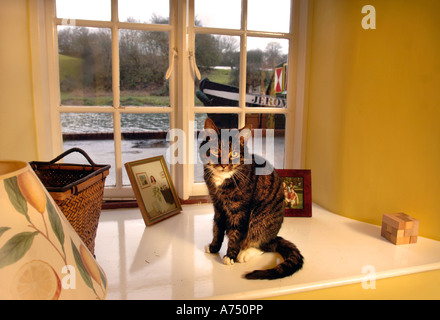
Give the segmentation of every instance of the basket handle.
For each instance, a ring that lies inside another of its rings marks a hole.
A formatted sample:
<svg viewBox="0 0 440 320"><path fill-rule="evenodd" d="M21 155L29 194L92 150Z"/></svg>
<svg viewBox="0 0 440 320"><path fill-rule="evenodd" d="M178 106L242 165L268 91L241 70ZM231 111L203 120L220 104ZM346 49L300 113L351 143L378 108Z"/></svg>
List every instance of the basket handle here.
<svg viewBox="0 0 440 320"><path fill-rule="evenodd" d="M51 165L55 163L66 156L73 152L78 152L82 154L88 161L92 166L93 170L96 165L93 161L84 150L75 147L68 150L58 156L49 162Z"/></svg>

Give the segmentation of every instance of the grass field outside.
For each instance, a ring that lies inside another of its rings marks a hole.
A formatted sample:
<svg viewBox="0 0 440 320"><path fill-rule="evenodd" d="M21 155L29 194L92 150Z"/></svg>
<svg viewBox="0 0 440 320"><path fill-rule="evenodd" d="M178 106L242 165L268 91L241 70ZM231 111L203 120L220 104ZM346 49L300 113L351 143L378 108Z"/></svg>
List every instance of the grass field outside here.
<svg viewBox="0 0 440 320"><path fill-rule="evenodd" d="M59 54L60 74L61 105L68 106L113 106L113 96L112 92L101 89L95 89L90 87L84 86L83 77L83 64L82 59ZM170 106L170 100L167 85L164 81L164 86L152 85L143 90L121 90L120 97L120 106ZM225 84L229 83L231 75L231 69L211 69L203 72L203 78L208 78L212 81ZM195 105L200 106L204 104L195 97Z"/></svg>

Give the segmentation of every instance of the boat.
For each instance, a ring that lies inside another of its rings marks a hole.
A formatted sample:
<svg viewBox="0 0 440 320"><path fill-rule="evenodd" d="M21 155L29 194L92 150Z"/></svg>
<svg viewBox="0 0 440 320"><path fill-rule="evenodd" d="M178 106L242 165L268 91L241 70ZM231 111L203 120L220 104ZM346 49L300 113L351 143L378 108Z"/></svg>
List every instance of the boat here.
<svg viewBox="0 0 440 320"><path fill-rule="evenodd" d="M265 94L246 93L245 97L246 107L275 108L287 108L287 102L286 98L287 88L287 63L283 62L275 67L270 81L266 89ZM239 88L234 86L227 85L211 81L207 77L200 82L198 91L196 89L196 96L205 106L216 107L239 106ZM238 121L238 114L229 114L209 113L209 117L214 121L219 128L235 128ZM254 128L269 128L267 122L274 121L267 118L274 118L273 115L259 114L257 123L252 123ZM275 115L277 119L281 115Z"/></svg>
<svg viewBox="0 0 440 320"><path fill-rule="evenodd" d="M196 92L196 95L205 106L238 106L239 102L239 89L236 87L222 84L210 81L207 77L200 82L199 88ZM285 108L288 106L285 98L278 97L270 95L250 94L246 94L246 107L266 107Z"/></svg>

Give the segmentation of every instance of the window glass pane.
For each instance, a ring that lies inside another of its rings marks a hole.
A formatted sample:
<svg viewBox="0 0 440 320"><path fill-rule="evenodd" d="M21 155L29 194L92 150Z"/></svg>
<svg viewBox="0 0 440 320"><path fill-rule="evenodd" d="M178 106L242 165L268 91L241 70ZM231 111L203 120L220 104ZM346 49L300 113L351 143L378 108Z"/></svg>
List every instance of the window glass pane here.
<svg viewBox="0 0 440 320"><path fill-rule="evenodd" d="M111 34L110 29L98 28L74 27L68 27L58 26L59 61L61 105L84 106L93 106L112 105L112 79L111 48Z"/></svg>
<svg viewBox="0 0 440 320"><path fill-rule="evenodd" d="M271 107L286 108L287 82L287 63L288 45L289 41L285 39L259 38L254 37L248 37L247 65L246 86L247 97L246 98L247 106L260 107Z"/></svg>
<svg viewBox="0 0 440 320"><path fill-rule="evenodd" d="M63 147L64 151L76 147L83 149L96 164L107 164L111 165L110 172L106 179L106 186L114 186L116 182L115 173L115 159L113 133L113 118L112 114L104 113L61 113L61 119L63 139ZM74 152L68 158L64 159L66 163L77 163L88 164L88 161L79 153Z"/></svg>
<svg viewBox="0 0 440 320"><path fill-rule="evenodd" d="M290 26L290 6L291 0L275 0L271 1L263 0L250 0L248 3L248 29L251 30L289 33Z"/></svg>
<svg viewBox="0 0 440 320"><path fill-rule="evenodd" d="M216 0L195 0L195 26L220 28L235 29L241 29L241 0L224 0L220 1Z"/></svg>
<svg viewBox="0 0 440 320"><path fill-rule="evenodd" d="M165 157L170 142L166 141L166 136L170 128L169 114L121 114L122 146L122 160L123 164L128 162L162 155ZM123 171L123 185L130 185L130 181L124 168Z"/></svg>
<svg viewBox="0 0 440 320"><path fill-rule="evenodd" d="M252 124L252 128L254 129L253 142L253 147L252 152L263 157L275 167L280 169L284 167L285 139L285 114L246 114L246 124ZM262 129L260 130L254 130L256 129Z"/></svg>
<svg viewBox="0 0 440 320"><path fill-rule="evenodd" d="M196 91L196 95L195 106L238 106L239 98L239 80L240 58L239 49L240 51L240 38L236 36L231 36L203 34L197 34L195 38L195 52L197 64L201 74L202 81L196 81L195 87Z"/></svg>
<svg viewBox="0 0 440 320"><path fill-rule="evenodd" d="M88 20L111 21L111 0L74 0L76 1L68 0L56 0L56 8L57 18L79 19ZM65 21L70 25L72 25L73 21Z"/></svg>
<svg viewBox="0 0 440 320"><path fill-rule="evenodd" d="M169 36L167 32L155 32L135 30L120 30L120 80L121 100L120 102L122 106L170 106L169 93L169 86L165 76L169 63Z"/></svg>
<svg viewBox="0 0 440 320"><path fill-rule="evenodd" d="M238 128L238 114L216 114L197 113L195 116L195 122L194 127L195 133L194 140L195 138L194 146L196 146L194 153L195 164L194 167L194 183L204 182L203 173L203 165L200 159L199 152L199 146L202 141L198 141L199 134L204 130L204 125L205 121L209 116L215 123L219 129L234 129Z"/></svg>
<svg viewBox="0 0 440 320"><path fill-rule="evenodd" d="M124 0L118 2L119 17L119 21L124 22L149 23L158 24L169 24L169 1L163 0Z"/></svg>

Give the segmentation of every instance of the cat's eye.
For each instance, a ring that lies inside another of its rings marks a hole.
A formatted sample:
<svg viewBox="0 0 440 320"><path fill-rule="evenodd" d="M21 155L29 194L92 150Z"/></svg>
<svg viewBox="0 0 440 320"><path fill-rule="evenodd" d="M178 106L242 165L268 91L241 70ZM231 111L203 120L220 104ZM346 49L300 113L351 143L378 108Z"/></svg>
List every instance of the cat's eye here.
<svg viewBox="0 0 440 320"><path fill-rule="evenodd" d="M214 156L218 156L219 152L218 153L218 149L210 149L210 154L212 154Z"/></svg>
<svg viewBox="0 0 440 320"><path fill-rule="evenodd" d="M239 153L236 151L232 151L231 155L232 159L235 159L239 157Z"/></svg>

